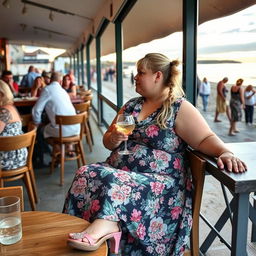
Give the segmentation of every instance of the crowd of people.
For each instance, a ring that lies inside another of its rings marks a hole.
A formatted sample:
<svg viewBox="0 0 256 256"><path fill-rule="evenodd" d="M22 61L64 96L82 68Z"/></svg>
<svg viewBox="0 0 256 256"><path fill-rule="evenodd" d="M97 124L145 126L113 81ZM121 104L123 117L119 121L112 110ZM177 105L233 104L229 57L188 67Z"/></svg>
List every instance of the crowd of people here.
<svg viewBox="0 0 256 256"><path fill-rule="evenodd" d="M37 68L36 68L32 65L30 66L29 66L27 74L24 75L21 80L20 84L14 81L12 72L9 70L5 70L2 72L1 79L3 81L8 85L14 97L19 96L19 91L22 94L23 91L29 92L29 95L31 95L31 97L39 97L41 92L41 91L45 86L50 84L51 72L48 72L44 70L40 73ZM70 70L63 78L63 80L61 80L61 84L64 89L68 92L71 98L75 98L76 96L75 78L73 72L73 70Z"/></svg>
<svg viewBox="0 0 256 256"><path fill-rule="evenodd" d="M14 98L24 94L24 87L26 90L26 94L32 97L37 97L38 99L31 112L34 124L38 126L37 131L37 136L33 158L34 167L45 167L46 165L44 161L44 153L51 153L48 145L46 139L50 137L55 137L59 135L58 127L55 122L55 115L75 115L76 113L71 100L76 97L76 88L72 71L64 76L63 79L61 74L57 72L49 72L43 71L40 75L34 66L30 66L27 74L24 75L19 86L14 82L12 72L7 70L3 70L0 82L0 136L13 136L23 134L20 114L14 105ZM5 153L0 151L1 163L2 169L12 169L24 165L24 161L26 161L26 149ZM63 135L66 136L77 135L80 131L79 125L72 126L63 126Z"/></svg>
<svg viewBox="0 0 256 256"><path fill-rule="evenodd" d="M230 126L228 134L231 136L235 136L239 131L237 128L237 122L242 121L243 113L244 111L244 118L246 125L251 126L253 125L253 121L254 107L256 104L256 89L254 89L252 85L247 85L245 88L243 85L244 80L241 78L238 79L235 84L230 86L230 95L227 86L228 81L228 77L224 77L222 80L217 83L216 92L216 104L214 122L222 122L219 118L219 113L226 113ZM202 99L203 111L207 111L207 109L210 93L211 95L211 86L206 77L199 84L199 94Z"/></svg>

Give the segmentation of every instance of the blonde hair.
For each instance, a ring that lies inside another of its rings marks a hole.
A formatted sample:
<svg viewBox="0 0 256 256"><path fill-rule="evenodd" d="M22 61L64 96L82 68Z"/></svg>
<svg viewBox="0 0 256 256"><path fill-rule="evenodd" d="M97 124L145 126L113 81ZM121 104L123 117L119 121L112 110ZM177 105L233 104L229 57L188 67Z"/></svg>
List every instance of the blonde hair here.
<svg viewBox="0 0 256 256"><path fill-rule="evenodd" d="M2 80L0 80L0 106L4 106L8 104L12 104L13 102L13 95L9 87L9 85Z"/></svg>
<svg viewBox="0 0 256 256"><path fill-rule="evenodd" d="M163 76L163 82L165 86L169 88L168 98L163 102L163 106L161 110L158 114L156 120L158 126L163 129L167 128L166 123L168 118L173 115L173 111L172 104L180 97L184 96L184 92L182 88L179 80L179 76L180 72L178 69L179 61L177 60L170 61L165 55L158 53L148 53L144 58L140 59L137 63L137 68L146 68L150 70L154 73L158 71L162 72Z"/></svg>

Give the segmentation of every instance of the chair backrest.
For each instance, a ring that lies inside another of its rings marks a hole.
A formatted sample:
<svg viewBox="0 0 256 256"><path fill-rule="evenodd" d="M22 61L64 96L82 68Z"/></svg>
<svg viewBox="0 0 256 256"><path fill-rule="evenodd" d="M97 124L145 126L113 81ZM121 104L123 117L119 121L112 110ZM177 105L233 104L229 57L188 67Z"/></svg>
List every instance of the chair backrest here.
<svg viewBox="0 0 256 256"><path fill-rule="evenodd" d="M0 197L12 196L16 196L20 198L20 207L21 211L24 211L24 207L23 192L23 187L21 186L15 186L11 187L6 187L0 188Z"/></svg>
<svg viewBox="0 0 256 256"><path fill-rule="evenodd" d="M87 112L82 112L82 113L75 115L64 116L62 115L56 115L55 118L56 124L60 125L59 126L59 137L61 140L62 136L62 125L69 125L80 124L81 128L80 129L80 138L81 140L83 135L84 129L84 124L86 120L87 117L88 119L88 115Z"/></svg>
<svg viewBox="0 0 256 256"><path fill-rule="evenodd" d="M192 203L193 207L192 213L193 223L190 242L191 242L191 253L189 253L193 256L198 256L199 254L199 221L201 202L202 198L203 188L205 176L205 160L204 160L194 153L193 152L192 150L188 149L187 153L192 177L193 191Z"/></svg>
<svg viewBox="0 0 256 256"><path fill-rule="evenodd" d="M0 151L10 151L19 149L24 148L28 148L27 165L32 165L32 158L34 147L36 136L36 129L34 129L30 131L21 135L11 136L0 136Z"/></svg>
<svg viewBox="0 0 256 256"><path fill-rule="evenodd" d="M32 114L23 114L21 115L20 115L22 123L22 127L27 127L32 120Z"/></svg>
<svg viewBox="0 0 256 256"><path fill-rule="evenodd" d="M90 101L85 102L76 104L73 104L74 107L77 113L88 112L90 107Z"/></svg>
<svg viewBox="0 0 256 256"><path fill-rule="evenodd" d="M93 95L92 94L86 95L84 95L83 91L81 94L81 98L85 101L91 101L93 97Z"/></svg>

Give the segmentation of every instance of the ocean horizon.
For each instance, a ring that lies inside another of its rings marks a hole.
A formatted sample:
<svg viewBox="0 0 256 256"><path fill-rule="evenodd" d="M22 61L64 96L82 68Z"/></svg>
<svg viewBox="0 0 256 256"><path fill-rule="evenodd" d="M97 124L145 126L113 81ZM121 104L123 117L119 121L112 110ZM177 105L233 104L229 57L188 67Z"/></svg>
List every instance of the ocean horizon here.
<svg viewBox="0 0 256 256"><path fill-rule="evenodd" d="M235 84L236 81L240 78L244 79L243 85L247 85L252 84L250 85L256 86L256 63L246 63L240 62L242 63L227 63L205 64L198 64L197 67L197 72L198 76L202 81L205 76L207 78L209 82L216 82L216 83L223 79L224 77L228 77L229 81L228 80L228 84Z"/></svg>

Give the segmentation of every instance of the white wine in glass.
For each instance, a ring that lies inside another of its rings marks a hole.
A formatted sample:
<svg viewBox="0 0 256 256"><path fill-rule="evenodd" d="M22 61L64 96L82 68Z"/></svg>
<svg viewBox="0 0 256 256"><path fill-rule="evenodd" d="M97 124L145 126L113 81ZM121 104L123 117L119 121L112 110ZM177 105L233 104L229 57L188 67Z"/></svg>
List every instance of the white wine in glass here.
<svg viewBox="0 0 256 256"><path fill-rule="evenodd" d="M133 116L131 115L120 114L117 118L117 123L116 123L118 131L119 131L127 135L128 135L134 130L135 126L135 122ZM125 143L125 146L123 151L119 151L118 153L122 155L134 154L133 153L133 152L128 150L127 147L127 141L123 142Z"/></svg>

